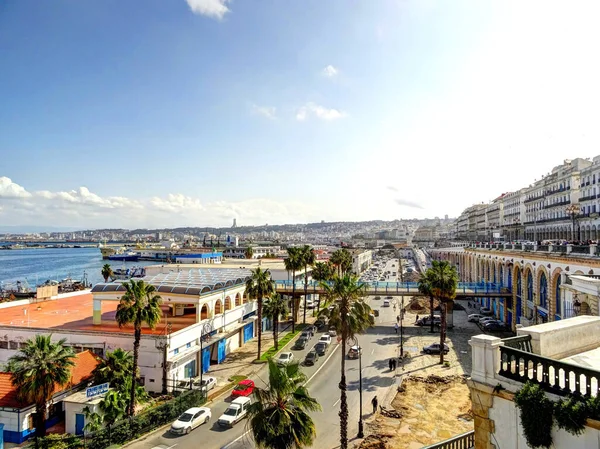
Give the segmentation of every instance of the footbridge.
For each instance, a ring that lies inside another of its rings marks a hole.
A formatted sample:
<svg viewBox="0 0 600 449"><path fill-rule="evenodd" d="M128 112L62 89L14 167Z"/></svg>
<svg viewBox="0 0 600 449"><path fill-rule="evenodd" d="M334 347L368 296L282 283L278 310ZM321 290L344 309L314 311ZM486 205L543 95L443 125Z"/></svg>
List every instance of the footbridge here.
<svg viewBox="0 0 600 449"><path fill-rule="evenodd" d="M417 282L364 282L365 290L365 294L369 296L383 295L390 296L426 296L419 292ZM468 282L459 282L456 291L456 297L484 297L488 298L497 297L512 297L512 293L502 288L499 284L482 282L478 283ZM277 293L288 295L292 295L294 291L294 286L292 281L275 281L275 286ZM320 282L313 281L308 283L307 294L324 294L325 290ZM296 282L295 289L295 295L299 296L304 294L304 282Z"/></svg>

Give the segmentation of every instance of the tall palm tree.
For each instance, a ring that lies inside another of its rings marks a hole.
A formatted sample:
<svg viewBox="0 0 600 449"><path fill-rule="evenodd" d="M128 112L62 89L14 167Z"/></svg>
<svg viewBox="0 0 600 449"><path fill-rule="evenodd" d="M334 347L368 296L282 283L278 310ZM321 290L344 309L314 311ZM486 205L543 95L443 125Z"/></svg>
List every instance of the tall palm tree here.
<svg viewBox="0 0 600 449"><path fill-rule="evenodd" d="M427 276L430 283L433 296L439 300L441 309L441 322L440 345L442 350L445 341L446 333L446 317L448 304L451 304L455 296L458 283L458 275L455 267L446 261L440 261L432 260L432 267L427 270ZM440 363L444 363L444 351L440 350Z"/></svg>
<svg viewBox="0 0 600 449"><path fill-rule="evenodd" d="M248 259L252 259L253 255L253 250L251 246L248 246L245 251L245 258Z"/></svg>
<svg viewBox="0 0 600 449"><path fill-rule="evenodd" d="M113 276L113 271L110 265L111 264L106 263L108 264L104 264L101 271L101 275L103 276L105 283Z"/></svg>
<svg viewBox="0 0 600 449"><path fill-rule="evenodd" d="M302 268L302 257L301 248L297 247L289 247L287 249L288 257L284 261L285 268L288 272L292 271L292 332L296 331L295 330L295 324L297 320L298 315L298 311L300 299L296 297L295 293L296 291L296 284L295 279L296 271Z"/></svg>
<svg viewBox="0 0 600 449"><path fill-rule="evenodd" d="M263 298L269 297L275 293L275 287L268 269L262 270L259 266L251 272L251 277L246 282L246 292L248 296L257 300L257 323L258 349L257 360L260 359L261 354L262 320Z"/></svg>
<svg viewBox="0 0 600 449"><path fill-rule="evenodd" d="M313 267L312 274L313 279L318 282L329 281L331 280L334 274L335 269L333 265L329 262L316 262ZM321 298L319 294L316 311L318 313L320 309Z"/></svg>
<svg viewBox="0 0 600 449"><path fill-rule="evenodd" d="M280 368L274 360L269 360L269 385L267 389L256 388L253 393L255 401L250 405L248 412L250 430L256 444L259 448L272 449L301 449L312 445L316 436L315 424L308 412L320 411L321 407L314 398L310 396L305 386L306 375L302 373L297 362Z"/></svg>
<svg viewBox="0 0 600 449"><path fill-rule="evenodd" d="M263 314L270 319L273 323L273 330L274 344L275 350L278 350L278 334L279 320L281 316L287 316L287 306L286 301L281 295L277 293L273 293L269 299L264 303L263 310Z"/></svg>
<svg viewBox="0 0 600 449"><path fill-rule="evenodd" d="M338 278L340 275L341 277L341 266L344 258L343 254L342 249L340 249L335 251L330 255L329 262L334 266L337 271Z"/></svg>
<svg viewBox="0 0 600 449"><path fill-rule="evenodd" d="M149 328L154 329L161 319L162 311L160 307L161 297L157 294L154 286L146 283L142 280L131 280L123 284L126 290L123 295L117 308L115 319L120 327L133 323L134 331L134 338L133 361L131 376L132 379L130 387L129 404L128 412L129 416L133 416L135 412L136 396L136 392L138 384L138 368L139 350L142 333L142 325L145 323Z"/></svg>
<svg viewBox="0 0 600 449"><path fill-rule="evenodd" d="M312 267L316 261L316 257L312 247L308 245L304 245L301 249L301 255L302 263L304 267L304 304L303 319L303 323L306 324L306 306L308 283L308 279L307 270L309 266Z"/></svg>
<svg viewBox="0 0 600 449"><path fill-rule="evenodd" d="M94 370L93 375L95 384L110 383L112 387L122 392L133 369L133 357L131 353L120 348L118 348L113 351L107 352L105 358L101 360Z"/></svg>
<svg viewBox="0 0 600 449"><path fill-rule="evenodd" d="M371 309L364 301L365 285L358 282L358 277L351 275L345 275L341 277L335 277L332 283L324 283L320 284L324 290L327 301L320 315L328 317L330 326L334 327L341 338L341 350L342 350L339 388L340 392L340 449L347 449L348 443L347 433L348 417L348 409L346 393L345 358L347 341L355 337L355 335L363 332L370 326L374 324L373 318L370 314Z"/></svg>
<svg viewBox="0 0 600 449"><path fill-rule="evenodd" d="M431 273L428 269L425 273L421 274L418 280L418 291L429 297L430 301L430 333L434 333L434 298L432 288L431 277Z"/></svg>
<svg viewBox="0 0 600 449"><path fill-rule="evenodd" d="M19 398L28 404L34 403L36 412L34 416L36 436L44 437L46 433L45 421L47 404L51 399L57 385L62 387L69 383L75 355L73 349L65 344L66 340L62 339L57 342L51 342L51 335L36 335L36 337L26 341L24 347L20 348L19 352L10 358L7 365L8 370L11 374L11 382L17 389Z"/></svg>
<svg viewBox="0 0 600 449"><path fill-rule="evenodd" d="M333 252L330 258L330 262L336 267L338 274L338 278L349 272L352 267L352 256L350 252L344 248L342 248Z"/></svg>

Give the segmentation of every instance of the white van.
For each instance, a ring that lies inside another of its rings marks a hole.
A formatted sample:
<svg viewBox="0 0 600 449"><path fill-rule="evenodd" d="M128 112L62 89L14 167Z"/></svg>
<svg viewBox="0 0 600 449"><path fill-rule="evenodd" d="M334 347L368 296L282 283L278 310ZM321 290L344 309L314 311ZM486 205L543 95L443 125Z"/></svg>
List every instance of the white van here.
<svg viewBox="0 0 600 449"><path fill-rule="evenodd" d="M390 307L390 301L388 299L384 299L383 302L382 307Z"/></svg>
<svg viewBox="0 0 600 449"><path fill-rule="evenodd" d="M233 400L229 406L221 416L218 420L218 424L222 427L231 427L246 416L248 408L251 402L251 399L247 397L239 397Z"/></svg>

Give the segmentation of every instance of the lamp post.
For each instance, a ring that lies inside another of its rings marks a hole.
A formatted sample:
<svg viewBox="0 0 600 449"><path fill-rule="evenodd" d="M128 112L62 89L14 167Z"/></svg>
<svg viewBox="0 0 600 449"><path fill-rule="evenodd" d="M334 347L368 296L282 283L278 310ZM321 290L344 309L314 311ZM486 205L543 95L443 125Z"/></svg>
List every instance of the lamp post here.
<svg viewBox="0 0 600 449"><path fill-rule="evenodd" d="M359 412L358 431L357 438L364 438L363 421L363 408L362 385L362 349L358 339L355 335L353 339L353 344L358 347L359 367Z"/></svg>
<svg viewBox="0 0 600 449"><path fill-rule="evenodd" d="M578 214L580 210L580 206L576 203L574 203L569 205L566 209L566 214L571 215L572 221L572 225L571 240L575 242L575 219Z"/></svg>
<svg viewBox="0 0 600 449"><path fill-rule="evenodd" d="M573 309L576 317L577 316L578 316L581 310L581 304L578 299L577 295L575 295L575 300L573 304Z"/></svg>
<svg viewBox="0 0 600 449"><path fill-rule="evenodd" d="M401 300L400 313L400 359L402 362L404 354L403 349L403 327L404 307L404 298L403 296Z"/></svg>

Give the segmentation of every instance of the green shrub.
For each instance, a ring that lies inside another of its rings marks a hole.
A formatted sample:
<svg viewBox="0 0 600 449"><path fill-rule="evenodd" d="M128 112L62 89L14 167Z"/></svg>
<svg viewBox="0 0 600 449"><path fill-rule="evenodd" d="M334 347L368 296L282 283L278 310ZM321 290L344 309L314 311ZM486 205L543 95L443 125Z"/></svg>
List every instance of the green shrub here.
<svg viewBox="0 0 600 449"><path fill-rule="evenodd" d="M548 448L552 445L552 437L551 432L554 420L553 413L553 403L547 398L545 393L538 384L529 381L515 394L514 401L520 411L520 418L527 444L533 448L537 448L541 447Z"/></svg>
<svg viewBox="0 0 600 449"><path fill-rule="evenodd" d="M565 400L561 400L555 403L554 410L554 414L558 427L574 435L579 435L584 432L586 419L589 414L589 407L587 402L583 402L578 398L572 396Z"/></svg>

